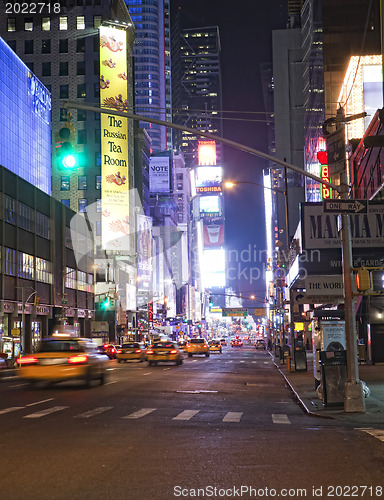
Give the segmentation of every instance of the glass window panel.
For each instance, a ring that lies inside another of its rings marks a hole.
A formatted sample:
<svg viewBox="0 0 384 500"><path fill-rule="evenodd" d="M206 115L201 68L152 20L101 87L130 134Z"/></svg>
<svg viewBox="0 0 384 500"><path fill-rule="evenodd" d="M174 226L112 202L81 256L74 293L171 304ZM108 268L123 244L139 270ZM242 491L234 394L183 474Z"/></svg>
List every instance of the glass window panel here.
<svg viewBox="0 0 384 500"><path fill-rule="evenodd" d="M67 30L68 28L68 18L65 16L60 16L59 19L59 30Z"/></svg>
<svg viewBox="0 0 384 500"><path fill-rule="evenodd" d="M61 191L69 191L70 189L70 176L61 176Z"/></svg>
<svg viewBox="0 0 384 500"><path fill-rule="evenodd" d="M83 16L77 16L76 19L76 29L79 30L84 30L85 28L85 17Z"/></svg>
<svg viewBox="0 0 384 500"><path fill-rule="evenodd" d="M60 39L59 42L59 53L68 53L68 39Z"/></svg>
<svg viewBox="0 0 384 500"><path fill-rule="evenodd" d="M33 18L25 18L24 23L24 30L27 31L33 31Z"/></svg>
<svg viewBox="0 0 384 500"><path fill-rule="evenodd" d="M7 21L7 31L10 32L15 32L16 30L16 18L8 18Z"/></svg>
<svg viewBox="0 0 384 500"><path fill-rule="evenodd" d="M87 199L79 199L78 202L78 212L85 213L87 210Z"/></svg>
<svg viewBox="0 0 384 500"><path fill-rule="evenodd" d="M44 18L42 18L42 31L50 31L50 18L46 17Z"/></svg>
<svg viewBox="0 0 384 500"><path fill-rule="evenodd" d="M87 176L85 175L83 175L78 177L78 189L81 190L86 190L87 188Z"/></svg>

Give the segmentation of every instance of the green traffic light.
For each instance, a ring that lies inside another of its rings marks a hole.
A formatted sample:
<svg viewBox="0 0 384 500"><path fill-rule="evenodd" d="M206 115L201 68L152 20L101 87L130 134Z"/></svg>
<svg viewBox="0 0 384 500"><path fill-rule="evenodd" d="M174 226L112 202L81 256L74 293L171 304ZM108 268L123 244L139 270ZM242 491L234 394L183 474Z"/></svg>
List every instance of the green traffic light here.
<svg viewBox="0 0 384 500"><path fill-rule="evenodd" d="M105 310L109 309L110 305L110 298L106 298L106 300L105 298L101 304L101 307Z"/></svg>
<svg viewBox="0 0 384 500"><path fill-rule="evenodd" d="M74 155L69 154L69 155L64 156L62 160L62 164L65 168L72 169L76 167L76 159Z"/></svg>

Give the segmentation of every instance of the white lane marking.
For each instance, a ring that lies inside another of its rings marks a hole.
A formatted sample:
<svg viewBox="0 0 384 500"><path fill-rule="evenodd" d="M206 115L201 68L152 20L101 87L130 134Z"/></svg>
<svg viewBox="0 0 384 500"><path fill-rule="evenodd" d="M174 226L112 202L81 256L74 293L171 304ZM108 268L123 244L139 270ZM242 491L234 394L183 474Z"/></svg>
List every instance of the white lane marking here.
<svg viewBox="0 0 384 500"><path fill-rule="evenodd" d="M19 384L16 384L11 386L11 388L13 388L22 387L27 385L27 383L23 383ZM2 379L5 380L5 378Z"/></svg>
<svg viewBox="0 0 384 500"><path fill-rule="evenodd" d="M269 364L269 361L265 361L262 363L266 364Z"/></svg>
<svg viewBox="0 0 384 500"><path fill-rule="evenodd" d="M358 429L378 439L383 442L384 442L384 429L363 428Z"/></svg>
<svg viewBox="0 0 384 500"><path fill-rule="evenodd" d="M240 422L240 420L243 414L243 412L228 412L224 417L222 421L225 422Z"/></svg>
<svg viewBox="0 0 384 500"><path fill-rule="evenodd" d="M273 423L278 424L291 424L291 423L287 415L285 414L272 414L272 419Z"/></svg>
<svg viewBox="0 0 384 500"><path fill-rule="evenodd" d="M229 360L231 361L227 361L227 363L233 363L233 360Z"/></svg>
<svg viewBox="0 0 384 500"><path fill-rule="evenodd" d="M149 375L153 372L146 372L148 373L144 373L143 376Z"/></svg>
<svg viewBox="0 0 384 500"><path fill-rule="evenodd" d="M32 403L26 405L27 407L36 405L51 401L52 401L56 398L50 398L48 399L39 401Z"/></svg>
<svg viewBox="0 0 384 500"><path fill-rule="evenodd" d="M245 361L244 360L240 360L240 363L245 363Z"/></svg>
<svg viewBox="0 0 384 500"><path fill-rule="evenodd" d="M112 381L108 382L104 384L105 386L110 385L118 382L116 381Z"/></svg>
<svg viewBox="0 0 384 500"><path fill-rule="evenodd" d="M257 361L252 361L252 364L257 364Z"/></svg>
<svg viewBox="0 0 384 500"><path fill-rule="evenodd" d="M192 362L197 362L197 359L193 359Z"/></svg>
<svg viewBox="0 0 384 500"><path fill-rule="evenodd" d="M142 408L142 409L135 412L126 416L125 416L121 418L130 419L137 419L143 417L152 412L156 410L156 408Z"/></svg>
<svg viewBox="0 0 384 500"><path fill-rule="evenodd" d="M199 412L201 410L184 410L172 419L173 420L180 420L185 421L189 420Z"/></svg>
<svg viewBox="0 0 384 500"><path fill-rule="evenodd" d="M59 411L63 410L69 407L70 406L55 406L45 410L24 416L23 418L40 418L49 414Z"/></svg>
<svg viewBox="0 0 384 500"><path fill-rule="evenodd" d="M163 368L164 372L165 370L169 370L172 368L168 367L167 368Z"/></svg>
<svg viewBox="0 0 384 500"><path fill-rule="evenodd" d="M0 414L4 414L14 411L25 408L23 407L10 407L2 410L0 410Z"/></svg>
<svg viewBox="0 0 384 500"><path fill-rule="evenodd" d="M106 407L99 407L94 409L75 416L75 418L89 418L102 413L109 410L113 408L108 406Z"/></svg>

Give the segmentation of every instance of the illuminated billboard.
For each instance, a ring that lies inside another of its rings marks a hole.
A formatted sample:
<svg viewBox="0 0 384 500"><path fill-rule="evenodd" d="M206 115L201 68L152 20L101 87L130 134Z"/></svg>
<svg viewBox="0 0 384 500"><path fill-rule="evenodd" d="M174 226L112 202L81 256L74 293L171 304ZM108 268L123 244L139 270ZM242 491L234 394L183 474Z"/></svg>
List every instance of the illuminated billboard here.
<svg viewBox="0 0 384 500"><path fill-rule="evenodd" d="M226 285L225 258L225 249L208 249L203 251L202 272L204 283L204 288L217 287L223 287Z"/></svg>
<svg viewBox="0 0 384 500"><path fill-rule="evenodd" d="M216 186L220 186L222 179L222 168L218 166L204 166L196 168L196 187Z"/></svg>
<svg viewBox="0 0 384 500"><path fill-rule="evenodd" d="M204 220L203 229L204 248L219 247L224 245L224 220L221 218L219 219Z"/></svg>
<svg viewBox="0 0 384 500"><path fill-rule="evenodd" d="M216 141L198 141L198 166L211 166L216 165Z"/></svg>
<svg viewBox="0 0 384 500"><path fill-rule="evenodd" d="M127 119L119 116L110 115L103 113L101 117L101 167L102 183L101 188L102 210L102 245L104 249L116 250L122 247L121 239L129 235L129 198L128 193L129 189L128 176L128 126ZM123 111L127 111L127 43L125 30L109 26L100 26L100 107Z"/></svg>
<svg viewBox="0 0 384 500"><path fill-rule="evenodd" d="M150 193L170 193L170 157L166 156L154 156L150 158L149 173Z"/></svg>
<svg viewBox="0 0 384 500"><path fill-rule="evenodd" d="M208 195L210 196L201 196L199 200L200 216L203 217L216 217L221 215L221 197L218 195L212 195L214 196Z"/></svg>
<svg viewBox="0 0 384 500"><path fill-rule="evenodd" d="M374 114L378 108L378 103L382 103L382 59L381 55L369 55L365 56L352 56L346 72L338 100L344 108L346 117L363 111L367 112L367 117L354 120L348 123L346 127L346 140L363 137L364 133Z"/></svg>
<svg viewBox="0 0 384 500"><path fill-rule="evenodd" d="M152 268L152 218L137 213L137 258L138 262L137 267L138 290L148 290L151 288Z"/></svg>

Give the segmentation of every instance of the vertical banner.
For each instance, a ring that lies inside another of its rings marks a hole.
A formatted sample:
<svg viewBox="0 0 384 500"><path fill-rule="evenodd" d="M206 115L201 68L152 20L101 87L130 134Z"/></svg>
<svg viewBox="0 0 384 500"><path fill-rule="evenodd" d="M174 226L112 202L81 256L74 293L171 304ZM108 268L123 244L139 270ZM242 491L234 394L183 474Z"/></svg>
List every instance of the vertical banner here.
<svg viewBox="0 0 384 500"><path fill-rule="evenodd" d="M151 291L152 283L152 218L137 213L137 242L138 264L137 272L138 280L138 287L139 291Z"/></svg>
<svg viewBox="0 0 384 500"><path fill-rule="evenodd" d="M101 117L101 165L102 183L101 188L102 210L102 248L110 250L124 250L124 238L129 236L128 153L128 126L127 119L119 116L108 115L103 113ZM100 26L100 104L102 108L109 108L121 111L127 111L127 50L126 31L112 27Z"/></svg>

